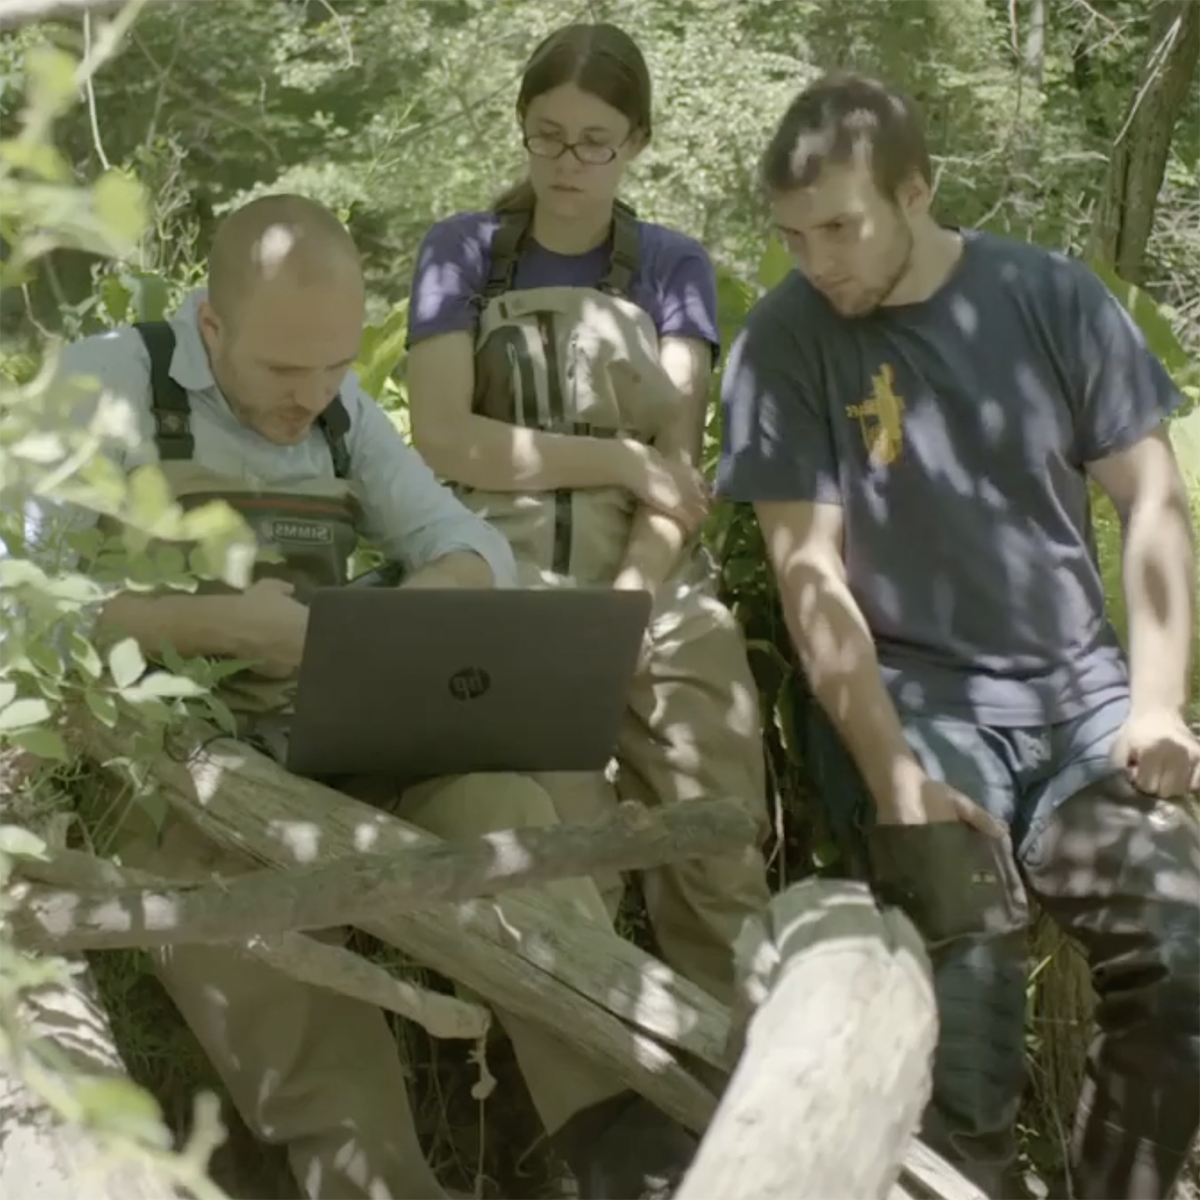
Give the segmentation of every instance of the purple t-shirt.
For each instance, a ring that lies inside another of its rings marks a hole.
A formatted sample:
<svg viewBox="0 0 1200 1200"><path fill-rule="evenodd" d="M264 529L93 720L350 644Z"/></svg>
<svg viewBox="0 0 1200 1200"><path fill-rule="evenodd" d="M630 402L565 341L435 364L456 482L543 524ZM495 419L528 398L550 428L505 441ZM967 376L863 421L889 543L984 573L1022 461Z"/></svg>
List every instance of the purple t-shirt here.
<svg viewBox="0 0 1200 1200"><path fill-rule="evenodd" d="M479 316L477 298L483 294L491 264L491 244L499 222L494 212L474 212L455 215L432 226L420 247L414 274L408 320L408 345L438 334L475 329ZM639 221L640 247L639 269L632 288L632 299L651 316L659 336L674 336L708 341L719 352L715 272L708 254L696 240L664 226ZM582 255L565 255L548 250L529 238L514 275L515 289L564 286L595 287L606 277L611 253L610 241Z"/></svg>

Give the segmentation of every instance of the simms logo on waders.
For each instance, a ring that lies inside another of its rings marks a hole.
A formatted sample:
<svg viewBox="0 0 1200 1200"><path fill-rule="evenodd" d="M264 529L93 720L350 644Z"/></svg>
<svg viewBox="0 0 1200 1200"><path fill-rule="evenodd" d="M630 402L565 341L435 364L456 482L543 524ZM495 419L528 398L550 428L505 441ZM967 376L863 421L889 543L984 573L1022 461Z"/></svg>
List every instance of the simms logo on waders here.
<svg viewBox="0 0 1200 1200"><path fill-rule="evenodd" d="M270 524L270 534L273 541L296 542L320 545L332 543L333 539L332 527L326 522L292 518L274 518Z"/></svg>
<svg viewBox="0 0 1200 1200"><path fill-rule="evenodd" d="M458 671L450 677L448 685L452 695L458 700L472 700L482 696L490 689L491 681L489 674L483 668L467 667Z"/></svg>

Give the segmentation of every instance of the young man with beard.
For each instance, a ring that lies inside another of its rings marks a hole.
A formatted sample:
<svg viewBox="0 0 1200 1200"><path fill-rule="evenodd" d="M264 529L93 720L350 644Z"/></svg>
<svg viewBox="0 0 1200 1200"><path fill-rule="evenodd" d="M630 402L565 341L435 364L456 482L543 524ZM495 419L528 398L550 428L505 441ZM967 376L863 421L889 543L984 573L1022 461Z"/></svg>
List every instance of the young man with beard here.
<svg viewBox="0 0 1200 1200"><path fill-rule="evenodd" d="M832 825L852 856L858 850L879 894L903 904L928 938L942 1024L925 1138L993 1196L1013 1196L1014 1125L1022 1083L1027 934L1031 897L1085 947L1101 1001L1071 1157L1076 1197L1166 1197L1181 1167L1200 1118L1200 832L1183 795L1200 784L1200 746L1184 721L1197 578L1185 489L1163 422L1182 399L1126 314L1092 272L1064 255L984 233L943 226L931 216L931 162L913 103L878 81L831 76L806 89L786 111L764 156L763 179L773 216L799 267L757 305L732 351L723 386L725 421L719 492L754 505L783 598L789 629L819 705L814 762ZM1129 658L1108 621L1090 534L1089 481L1110 495L1122 519Z"/></svg>

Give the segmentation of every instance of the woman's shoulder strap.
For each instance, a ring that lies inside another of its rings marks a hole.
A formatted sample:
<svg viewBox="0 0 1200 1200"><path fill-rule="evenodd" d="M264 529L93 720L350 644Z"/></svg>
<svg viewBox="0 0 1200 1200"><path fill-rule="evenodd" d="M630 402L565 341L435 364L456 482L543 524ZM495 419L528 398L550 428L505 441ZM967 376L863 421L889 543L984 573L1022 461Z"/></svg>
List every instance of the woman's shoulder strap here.
<svg viewBox="0 0 1200 1200"><path fill-rule="evenodd" d="M619 199L614 205L612 240L612 252L608 271L600 286L602 290L628 297L639 271L641 254L641 237L640 226L635 209Z"/></svg>
<svg viewBox="0 0 1200 1200"><path fill-rule="evenodd" d="M532 209L525 207L499 209L496 214L497 224L491 243L489 272L484 289L484 299L489 300L512 289L517 264L532 221Z"/></svg>

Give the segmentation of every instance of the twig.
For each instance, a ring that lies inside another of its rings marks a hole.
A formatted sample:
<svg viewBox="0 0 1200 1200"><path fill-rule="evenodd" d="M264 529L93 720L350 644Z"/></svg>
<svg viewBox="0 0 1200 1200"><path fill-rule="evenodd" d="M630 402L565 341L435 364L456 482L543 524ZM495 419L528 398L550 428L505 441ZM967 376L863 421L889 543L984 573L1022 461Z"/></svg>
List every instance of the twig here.
<svg viewBox="0 0 1200 1200"><path fill-rule="evenodd" d="M319 5L328 12L331 18L336 24L346 49L346 60L344 66L348 68L356 65L353 44L348 32L344 18L332 7L328 0L318 0Z"/></svg>
<svg viewBox="0 0 1200 1200"><path fill-rule="evenodd" d="M84 84L93 144L101 163L105 171L111 170L111 165L103 146L99 127L96 98L92 74L88 74ZM90 58L92 51L91 22L91 13L85 9L83 17L83 33L86 58Z"/></svg>

